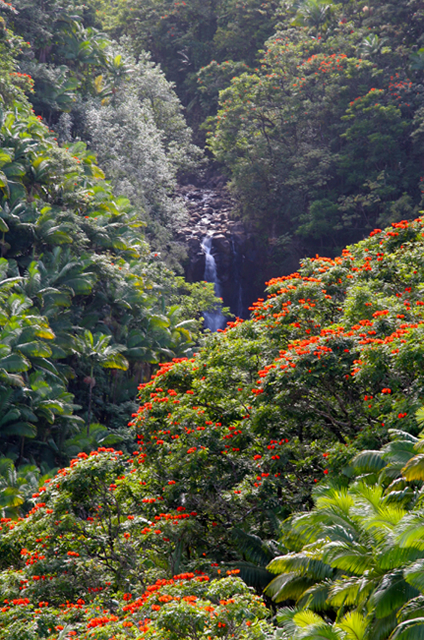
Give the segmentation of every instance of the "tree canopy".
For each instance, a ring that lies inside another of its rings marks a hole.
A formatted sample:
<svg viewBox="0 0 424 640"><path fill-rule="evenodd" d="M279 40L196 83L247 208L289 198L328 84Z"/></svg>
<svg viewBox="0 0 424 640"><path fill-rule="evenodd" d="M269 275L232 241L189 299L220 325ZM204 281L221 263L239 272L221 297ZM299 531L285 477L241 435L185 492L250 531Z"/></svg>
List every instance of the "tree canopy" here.
<svg viewBox="0 0 424 640"><path fill-rule="evenodd" d="M249 640L419 640L423 637L424 329L424 233L422 171L423 88L422 3L302 0L296 2L131 0L82 4L18 0L16 6L0 3L0 275L0 639L207 640L214 638ZM218 305L211 283L187 283L182 276L186 249L176 232L187 220L186 204L176 193L181 182L199 179L211 155L228 176L239 214L264 251L257 278L272 270L265 296L252 304L250 319L231 318L224 330L204 332L202 313ZM207 131L206 154L201 148L202 132Z"/></svg>

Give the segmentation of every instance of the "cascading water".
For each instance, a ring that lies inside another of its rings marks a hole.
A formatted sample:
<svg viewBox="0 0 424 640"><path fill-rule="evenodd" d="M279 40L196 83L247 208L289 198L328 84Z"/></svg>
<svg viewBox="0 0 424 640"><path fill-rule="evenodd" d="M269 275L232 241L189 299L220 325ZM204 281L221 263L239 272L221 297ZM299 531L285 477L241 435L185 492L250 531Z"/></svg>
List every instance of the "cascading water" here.
<svg viewBox="0 0 424 640"><path fill-rule="evenodd" d="M178 230L178 237L187 248L188 257L185 276L190 283L205 280L214 283L216 294L223 299L223 306L228 307L235 316L246 319L249 315L248 306L264 291L255 283L259 257L252 234L236 216L237 205L226 188L225 179L221 176L212 176L199 186L191 185L180 186L178 194L185 200L188 213L187 225ZM207 316L205 325L214 331L225 326L222 311Z"/></svg>
<svg viewBox="0 0 424 640"><path fill-rule="evenodd" d="M215 294L219 299L221 296L221 289L217 273L215 258L212 254L212 236L205 236L200 244L205 255L205 263L204 280L208 282L213 282ZM205 327L215 332L219 329L224 327L226 323L225 318L222 313L220 308L213 312L204 312L203 314L205 321Z"/></svg>

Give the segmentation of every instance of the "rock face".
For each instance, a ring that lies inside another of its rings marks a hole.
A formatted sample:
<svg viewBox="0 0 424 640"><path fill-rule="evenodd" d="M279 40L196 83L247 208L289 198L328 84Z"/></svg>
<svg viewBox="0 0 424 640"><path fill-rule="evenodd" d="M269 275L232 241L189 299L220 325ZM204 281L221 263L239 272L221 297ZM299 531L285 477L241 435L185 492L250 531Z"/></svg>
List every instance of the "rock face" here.
<svg viewBox="0 0 424 640"><path fill-rule="evenodd" d="M249 233L242 222L235 217L235 203L225 187L225 177L217 177L206 180L205 184L197 185L189 184L178 188L178 195L184 198L189 212L189 220L186 226L179 230L178 237L186 246L188 251L188 261L186 267L186 278L191 282L205 280L205 252L201 245L205 237L211 237L211 253L216 263L216 272L224 305L229 307L235 315L244 318L249 316L248 308L261 292L255 290L253 284L256 280L258 255L253 235Z"/></svg>

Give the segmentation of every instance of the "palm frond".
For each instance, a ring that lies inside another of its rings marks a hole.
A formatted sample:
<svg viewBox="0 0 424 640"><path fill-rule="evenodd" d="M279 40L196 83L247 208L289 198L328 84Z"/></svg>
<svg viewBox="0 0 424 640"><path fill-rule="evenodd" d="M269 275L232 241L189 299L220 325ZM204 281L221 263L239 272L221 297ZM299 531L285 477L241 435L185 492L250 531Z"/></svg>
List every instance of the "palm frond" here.
<svg viewBox="0 0 424 640"><path fill-rule="evenodd" d="M405 568L404 573L404 577L408 584L412 586L420 591L424 591L424 557L415 562L411 565Z"/></svg>
<svg viewBox="0 0 424 640"><path fill-rule="evenodd" d="M312 586L304 592L297 602L297 605L302 608L304 607L316 611L324 611L330 607L328 601L331 585L330 581L326 580Z"/></svg>
<svg viewBox="0 0 424 640"><path fill-rule="evenodd" d="M385 450L385 457L387 461L393 464L401 464L405 465L408 461L415 453L414 444L410 439L403 439L401 440L395 440L386 445Z"/></svg>
<svg viewBox="0 0 424 640"><path fill-rule="evenodd" d="M329 604L335 607L339 607L357 605L361 602L366 601L376 584L375 580L371 580L364 577L345 577L342 579L336 580L330 587L328 599Z"/></svg>
<svg viewBox="0 0 424 640"><path fill-rule="evenodd" d="M351 465L354 468L355 472L364 473L371 473L379 471L385 467L386 463L383 457L383 451L366 450L361 452L352 460Z"/></svg>
<svg viewBox="0 0 424 640"><path fill-rule="evenodd" d="M337 624L346 634L346 638L349 640L362 640L366 637L369 626L369 620L357 611L351 611L344 616Z"/></svg>
<svg viewBox="0 0 424 640"><path fill-rule="evenodd" d="M304 576L299 576L293 572L288 574L282 574L273 579L264 590L265 594L273 599L277 603L287 600L293 600L297 601L314 582L313 580Z"/></svg>
<svg viewBox="0 0 424 640"><path fill-rule="evenodd" d="M387 527L394 528L403 518L407 512L403 508L392 505L385 505L380 508L376 514L365 519L364 526L365 530L376 529L380 529L382 535L386 535L383 528Z"/></svg>
<svg viewBox="0 0 424 640"><path fill-rule="evenodd" d="M312 558L305 553L292 553L284 556L280 556L271 561L267 568L272 573L294 573L298 575L304 575L314 579L315 580L320 580L331 577L333 573L331 567L320 560Z"/></svg>
<svg viewBox="0 0 424 640"><path fill-rule="evenodd" d="M424 640L424 617L420 617L400 623L395 629L388 640Z"/></svg>
<svg viewBox="0 0 424 640"><path fill-rule="evenodd" d="M386 570L392 570L402 566L412 563L423 555L423 551L412 547L403 547L390 541L381 551L378 556L378 564L381 569Z"/></svg>
<svg viewBox="0 0 424 640"><path fill-rule="evenodd" d="M377 618L382 618L386 617L404 605L410 599L419 595L419 591L405 581L402 570L398 570L385 575L377 588L372 595L369 602L369 607L372 607L374 613Z"/></svg>
<svg viewBox="0 0 424 640"><path fill-rule="evenodd" d="M272 560L273 554L261 538L253 534L248 533L239 528L233 528L231 535L237 549L244 557L247 561L255 564L264 567Z"/></svg>
<svg viewBox="0 0 424 640"><path fill-rule="evenodd" d="M395 628L397 624L396 612L394 612L386 617L375 620L372 625L369 632L369 637L373 640L387 640L392 632Z"/></svg>
<svg viewBox="0 0 424 640"><path fill-rule="evenodd" d="M419 438L405 431L398 429L388 429L388 433L391 439L394 440L396 439L407 440L415 444L419 441Z"/></svg>
<svg viewBox="0 0 424 640"><path fill-rule="evenodd" d="M407 481L420 480L424 480L424 454L418 454L409 460L402 470L402 475Z"/></svg>
<svg viewBox="0 0 424 640"><path fill-rule="evenodd" d="M252 563L246 562L236 562L232 565L238 569L239 569L242 580L249 586L261 591L263 591L273 577L264 567L260 567Z"/></svg>
<svg viewBox="0 0 424 640"><path fill-rule="evenodd" d="M333 567L344 570L356 575L361 575L366 571L372 568L374 564L372 553L370 548L354 543L349 544L338 542L331 542L326 545L323 554L323 560Z"/></svg>

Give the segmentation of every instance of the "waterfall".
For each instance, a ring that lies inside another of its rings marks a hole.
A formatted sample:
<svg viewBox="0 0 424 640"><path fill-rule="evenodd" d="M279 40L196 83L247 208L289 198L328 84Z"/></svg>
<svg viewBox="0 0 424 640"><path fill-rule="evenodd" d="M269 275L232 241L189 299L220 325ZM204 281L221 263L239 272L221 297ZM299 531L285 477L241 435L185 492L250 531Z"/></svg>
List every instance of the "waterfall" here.
<svg viewBox="0 0 424 640"><path fill-rule="evenodd" d="M214 283L216 296L223 299L223 306L228 307L235 316L246 319L249 315L248 306L264 292L256 280L256 273L260 262L253 236L237 216L237 204L226 189L225 180L222 176L213 175L197 186L192 184L180 186L178 192L185 200L189 216L186 226L178 230L178 237L187 248L188 256L185 275L189 282L209 281ZM205 326L214 331L225 326L222 310L215 313L205 315Z"/></svg>
<svg viewBox="0 0 424 640"><path fill-rule="evenodd" d="M221 292L221 288L217 273L215 258L212 254L212 236L205 236L200 244L205 255L205 264L204 279L205 281L214 283L214 288L215 294L218 298L222 297ZM219 329L224 327L226 323L225 317L223 315L219 307L215 312L204 312L203 314L205 321L205 327L215 332Z"/></svg>

